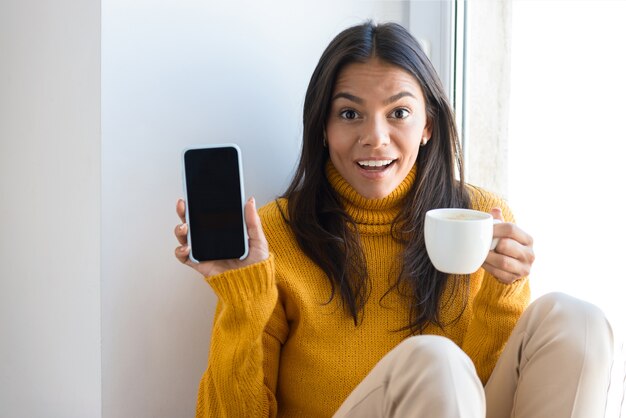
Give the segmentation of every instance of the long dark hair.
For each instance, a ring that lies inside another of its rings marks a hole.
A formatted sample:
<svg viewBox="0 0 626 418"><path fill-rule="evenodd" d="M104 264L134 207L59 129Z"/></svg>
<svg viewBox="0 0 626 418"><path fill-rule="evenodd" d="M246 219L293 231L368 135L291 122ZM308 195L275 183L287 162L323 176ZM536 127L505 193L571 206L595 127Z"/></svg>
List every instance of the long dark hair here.
<svg viewBox="0 0 626 418"><path fill-rule="evenodd" d="M290 225L303 252L325 272L331 284L330 302L338 289L344 306L357 325L370 292L366 263L356 225L343 208L340 199L325 176L325 167L329 154L323 143L324 129L331 105L331 96L337 76L343 67L351 63L363 63L375 57L411 73L420 85L425 98L427 116L432 125L432 136L427 146L421 148L417 162L417 177L392 226L393 237L404 244L401 273L393 287L407 297L410 313L407 326L402 329L415 333L421 332L431 323L443 328L439 313L448 276L436 270L427 256L423 232L425 214L429 209L443 207L469 207L470 203L464 184L462 158L453 112L434 68L416 40L400 25L393 23L375 25L370 21L343 31L333 39L322 55L312 75L305 97L303 116L303 141L300 159L294 178L283 196L288 199L288 215L282 214Z"/></svg>

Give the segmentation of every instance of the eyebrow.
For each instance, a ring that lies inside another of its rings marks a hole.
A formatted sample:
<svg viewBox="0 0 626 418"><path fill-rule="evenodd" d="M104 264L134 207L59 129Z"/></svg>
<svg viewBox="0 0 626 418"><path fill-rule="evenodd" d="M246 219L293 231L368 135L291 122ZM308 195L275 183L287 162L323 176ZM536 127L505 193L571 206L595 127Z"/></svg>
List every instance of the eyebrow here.
<svg viewBox="0 0 626 418"><path fill-rule="evenodd" d="M332 101L340 98L344 98L359 104L363 104L364 100L361 98L345 92L340 92L333 96ZM388 98L384 102L385 105L390 104L402 98L407 96L415 98L413 94L407 91L402 91Z"/></svg>
<svg viewBox="0 0 626 418"><path fill-rule="evenodd" d="M403 91L399 93L392 96L385 100L384 104L390 104L404 97L408 96L414 98L416 98L413 94L407 91Z"/></svg>
<svg viewBox="0 0 626 418"><path fill-rule="evenodd" d="M348 93L343 92L339 92L334 96L333 97L331 101L335 101L336 99L343 98L355 102L359 104L363 104L364 100L363 99Z"/></svg>

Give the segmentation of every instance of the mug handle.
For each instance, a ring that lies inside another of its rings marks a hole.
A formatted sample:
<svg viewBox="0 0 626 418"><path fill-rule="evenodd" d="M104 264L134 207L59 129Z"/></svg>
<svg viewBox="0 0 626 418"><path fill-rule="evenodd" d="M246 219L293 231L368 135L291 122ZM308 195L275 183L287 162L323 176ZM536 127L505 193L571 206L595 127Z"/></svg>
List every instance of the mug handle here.
<svg viewBox="0 0 626 418"><path fill-rule="evenodd" d="M499 242L500 239L498 238L493 238L492 241L490 248L490 251L493 251L496 247ZM495 224L502 223L502 221L494 218L493 221L494 226Z"/></svg>

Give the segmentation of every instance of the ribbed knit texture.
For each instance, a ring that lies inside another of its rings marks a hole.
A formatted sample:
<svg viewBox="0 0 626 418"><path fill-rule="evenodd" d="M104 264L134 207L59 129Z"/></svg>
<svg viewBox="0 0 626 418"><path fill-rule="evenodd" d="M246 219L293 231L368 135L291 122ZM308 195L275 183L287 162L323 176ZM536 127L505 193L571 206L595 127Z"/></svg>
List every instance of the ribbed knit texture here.
<svg viewBox="0 0 626 418"><path fill-rule="evenodd" d="M301 252L290 229L281 216L277 204L286 209L287 202L283 199L268 204L259 211L272 256L266 261L208 279L218 297L209 356L209 364L200 384L197 407L197 417L329 417L382 357L408 335L395 331L407 325L409 318L406 300L395 291L386 293L399 274L402 247L391 236L391 223L400 208L400 203L414 181L416 173L415 168L392 194L383 199L368 200L359 195L329 163L327 170L329 181L341 197L347 212L357 223L371 281L371 293L364 310L363 322L357 326L343 308L338 294L330 303L330 284L320 268ZM530 294L526 277L511 285L504 285L481 269L470 277L468 307L461 311L461 296L468 288L460 278L453 280L462 288L456 297L442 306L441 317L444 323L453 322L443 330L430 326L425 333L444 335L456 342L472 359L483 382L487 380L517 320L528 303ZM506 221L514 221L506 203L492 194L469 186L473 208L484 211L500 206ZM451 285L444 294L444 303L452 293Z"/></svg>

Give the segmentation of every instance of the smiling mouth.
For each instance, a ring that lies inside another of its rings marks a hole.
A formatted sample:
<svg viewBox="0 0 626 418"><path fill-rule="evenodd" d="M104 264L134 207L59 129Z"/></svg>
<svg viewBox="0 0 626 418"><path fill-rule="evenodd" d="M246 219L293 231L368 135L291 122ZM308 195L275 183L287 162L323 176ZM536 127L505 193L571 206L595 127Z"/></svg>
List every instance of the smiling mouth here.
<svg viewBox="0 0 626 418"><path fill-rule="evenodd" d="M396 160L365 160L357 162L358 166L363 169L369 171L382 171L390 167Z"/></svg>

